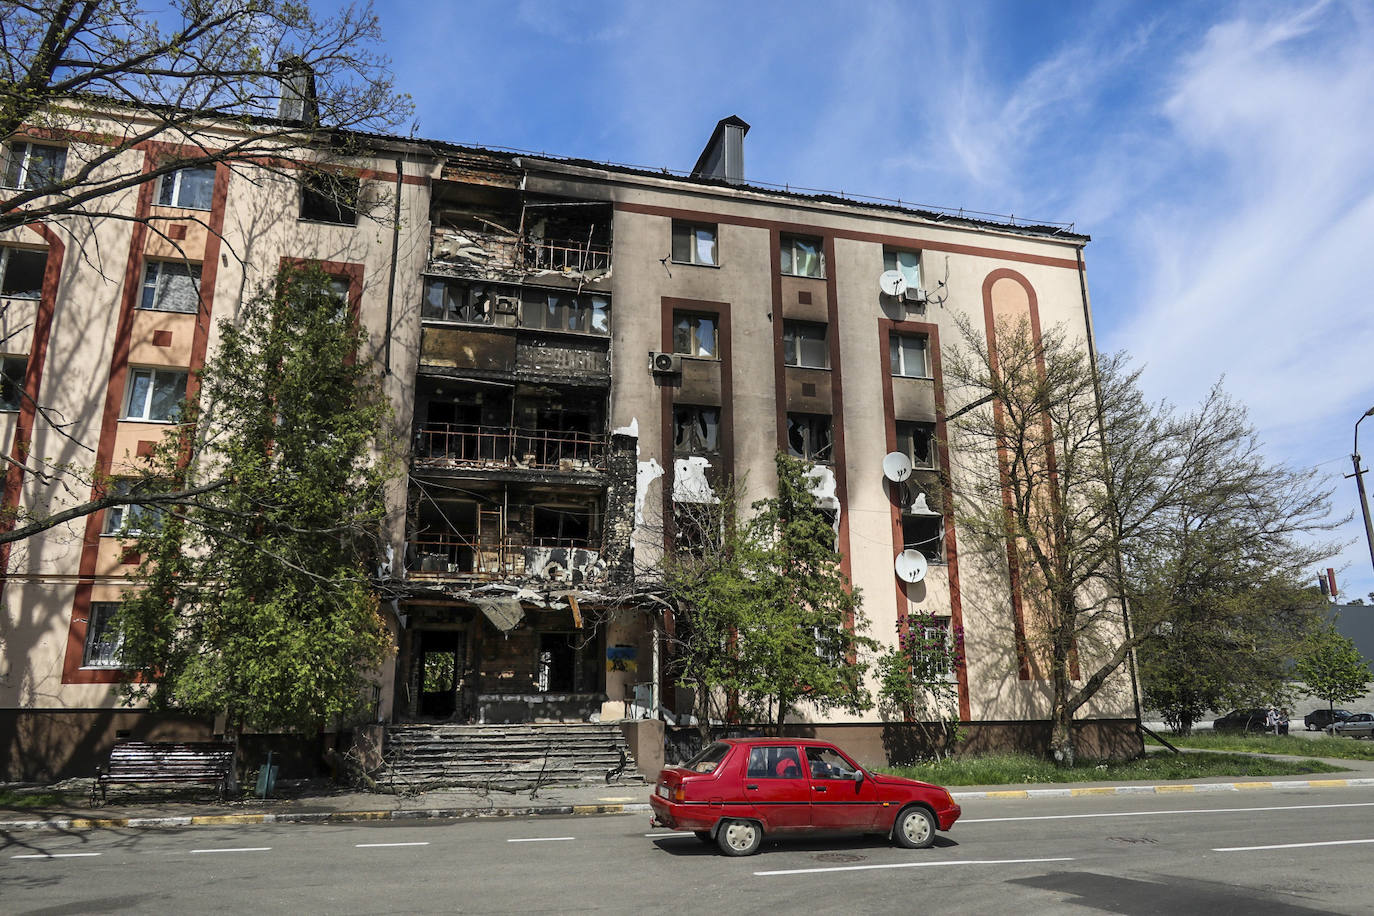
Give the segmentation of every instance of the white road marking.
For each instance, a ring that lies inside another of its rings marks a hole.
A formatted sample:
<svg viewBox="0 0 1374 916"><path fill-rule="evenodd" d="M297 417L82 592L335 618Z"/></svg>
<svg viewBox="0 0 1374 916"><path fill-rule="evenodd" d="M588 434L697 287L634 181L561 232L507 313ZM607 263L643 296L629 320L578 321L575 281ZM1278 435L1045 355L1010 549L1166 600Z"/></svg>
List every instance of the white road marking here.
<svg viewBox="0 0 1374 916"><path fill-rule="evenodd" d="M974 865L994 865L1073 861L1073 857L1056 857L1050 858L1008 859L1002 860L959 860L863 865L765 871L753 872L757 876L770 876L870 870L943 866Z"/></svg>
<svg viewBox="0 0 1374 916"><path fill-rule="evenodd" d="M569 836L563 837L549 837L527 838L508 839L507 843L543 842L556 841L568 841L575 840L575 837Z"/></svg>
<svg viewBox="0 0 1374 916"><path fill-rule="evenodd" d="M247 847L243 848L222 848L194 849L190 851L192 854L215 853L234 853L247 852L270 851L272 847Z"/></svg>
<svg viewBox="0 0 1374 916"><path fill-rule="evenodd" d="M1214 848L1212 851L1219 852L1232 852L1287 849L1364 844L1374 843L1374 839L1357 839L1356 840L1326 841L1256 846Z"/></svg>
<svg viewBox="0 0 1374 916"><path fill-rule="evenodd" d="M1364 803L1348 803L1308 805L1192 809L1181 809L1158 811L1117 812L1103 813L984 818L962 818L957 822L961 827L970 824L1027 821L1130 817L1194 814L1233 813L1362 807L1374 806L1374 801Z"/></svg>
<svg viewBox="0 0 1374 916"><path fill-rule="evenodd" d="M64 858L87 857L93 857L102 855L102 853L94 852L88 852L84 853L52 853L12 855L11 859L45 859Z"/></svg>
<svg viewBox="0 0 1374 916"><path fill-rule="evenodd" d="M406 847L425 846L430 845L428 841L420 841L418 842L403 842L379 843L355 844L355 848L372 848L395 847Z"/></svg>

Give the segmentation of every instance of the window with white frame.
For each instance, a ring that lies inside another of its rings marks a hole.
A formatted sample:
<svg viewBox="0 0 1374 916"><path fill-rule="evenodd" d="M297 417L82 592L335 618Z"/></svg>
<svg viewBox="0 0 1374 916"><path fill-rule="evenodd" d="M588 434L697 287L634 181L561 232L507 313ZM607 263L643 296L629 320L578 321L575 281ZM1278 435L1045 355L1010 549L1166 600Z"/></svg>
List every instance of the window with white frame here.
<svg viewBox="0 0 1374 916"><path fill-rule="evenodd" d="M891 375L895 376L921 378L930 378L927 354L928 344L925 335L893 334L890 338L889 350Z"/></svg>
<svg viewBox="0 0 1374 916"><path fill-rule="evenodd" d="M675 220L672 224L672 260L676 263L717 266L717 225L692 223Z"/></svg>
<svg viewBox="0 0 1374 916"><path fill-rule="evenodd" d="M787 366L814 368L829 368L829 350L827 342L827 327L824 323L797 321L785 321L783 330L784 362Z"/></svg>
<svg viewBox="0 0 1374 916"><path fill-rule="evenodd" d="M605 296L565 293L549 293L528 298L522 304L522 326L528 328L563 331L583 332L601 335L609 335L609 299Z"/></svg>
<svg viewBox="0 0 1374 916"><path fill-rule="evenodd" d="M913 468L924 469L934 469L938 467L935 439L935 424L926 422L897 421L896 426L896 450L907 456L911 460Z"/></svg>
<svg viewBox="0 0 1374 916"><path fill-rule="evenodd" d="M92 602L89 608L82 667L91 668L121 668L121 660L123 636L115 624L115 619L120 607L119 602Z"/></svg>
<svg viewBox="0 0 1374 916"><path fill-rule="evenodd" d="M920 257L918 252L884 249L884 262L885 270L901 272L905 280L907 288L913 290L921 288L920 265Z"/></svg>
<svg viewBox="0 0 1374 916"><path fill-rule="evenodd" d="M124 537L133 537L159 529L162 523L162 512L158 507L138 504L127 504L108 507L105 511L103 533L107 535L116 535ZM120 496L128 496L143 492L149 483L139 479L122 478L114 481L109 490L109 495Z"/></svg>
<svg viewBox="0 0 1374 916"><path fill-rule="evenodd" d="M821 240L817 238L789 235L782 235L780 243L781 273L785 275L820 278L825 276L823 252Z"/></svg>
<svg viewBox="0 0 1374 916"><path fill-rule="evenodd" d="M4 297L37 299L41 297L44 274L46 269L47 255L46 249L32 249L4 246L0 246L0 296Z"/></svg>
<svg viewBox="0 0 1374 916"><path fill-rule="evenodd" d="M201 266L180 261L150 261L146 264L140 308L150 310L195 313L199 310L199 286L201 275Z"/></svg>
<svg viewBox="0 0 1374 916"><path fill-rule="evenodd" d="M186 394L188 373L183 370L167 369L135 368L130 370L127 394L123 419L158 422L173 422L178 418L181 402Z"/></svg>
<svg viewBox="0 0 1374 916"><path fill-rule="evenodd" d="M718 346L718 320L716 315L680 312L674 314L673 343L673 352L694 357L714 359L719 357Z"/></svg>
<svg viewBox="0 0 1374 916"><path fill-rule="evenodd" d="M23 401L23 386L27 370L27 358L20 356L7 356L0 360L0 411L10 412L21 410Z"/></svg>
<svg viewBox="0 0 1374 916"><path fill-rule="evenodd" d="M212 209L212 201L216 171L213 165L183 168L159 177L157 200L158 205L191 209L208 210Z"/></svg>
<svg viewBox="0 0 1374 916"><path fill-rule="evenodd" d="M37 189L61 181L64 175L67 151L65 147L27 142L18 142L11 144L4 174L4 187L27 190Z"/></svg>
<svg viewBox="0 0 1374 916"><path fill-rule="evenodd" d="M832 421L831 416L793 413L786 416L788 449L790 455L816 462L830 462L832 458Z"/></svg>

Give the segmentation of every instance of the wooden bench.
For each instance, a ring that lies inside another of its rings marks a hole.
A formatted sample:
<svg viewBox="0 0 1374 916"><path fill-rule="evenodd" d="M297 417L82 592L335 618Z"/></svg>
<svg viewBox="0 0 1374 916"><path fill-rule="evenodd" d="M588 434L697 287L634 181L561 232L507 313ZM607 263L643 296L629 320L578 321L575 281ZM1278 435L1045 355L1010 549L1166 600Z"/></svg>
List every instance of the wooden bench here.
<svg viewBox="0 0 1374 916"><path fill-rule="evenodd" d="M234 747L230 744L214 742L175 743L123 742L112 748L107 766L98 769L91 793L91 805L97 806L97 789L99 789L99 803L105 803L107 786L112 783L144 784L163 783L190 783L215 785L219 800L225 797L234 760Z"/></svg>

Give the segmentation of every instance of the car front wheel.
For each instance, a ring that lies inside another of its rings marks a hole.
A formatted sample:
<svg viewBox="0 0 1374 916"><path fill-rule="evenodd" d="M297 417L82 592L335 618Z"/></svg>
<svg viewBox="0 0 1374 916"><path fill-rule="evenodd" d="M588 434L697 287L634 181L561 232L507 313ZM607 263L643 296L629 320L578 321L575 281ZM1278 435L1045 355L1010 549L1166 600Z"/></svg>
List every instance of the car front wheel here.
<svg viewBox="0 0 1374 916"><path fill-rule="evenodd" d="M745 820L728 820L720 825L717 835L717 843L722 852L729 856L748 856L758 851L763 837L762 829L757 823Z"/></svg>
<svg viewBox="0 0 1374 916"><path fill-rule="evenodd" d="M899 816L894 828L894 838L899 845L906 848L927 848L934 844L936 833L936 824L933 816L926 808L914 806L903 811Z"/></svg>

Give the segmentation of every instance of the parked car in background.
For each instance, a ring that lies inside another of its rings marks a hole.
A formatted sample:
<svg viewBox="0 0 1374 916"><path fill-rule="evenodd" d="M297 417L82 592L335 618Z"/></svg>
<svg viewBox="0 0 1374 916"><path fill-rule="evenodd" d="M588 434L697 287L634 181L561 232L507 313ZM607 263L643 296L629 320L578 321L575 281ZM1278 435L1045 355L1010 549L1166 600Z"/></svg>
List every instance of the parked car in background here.
<svg viewBox="0 0 1374 916"><path fill-rule="evenodd" d="M1304 716L1304 725L1306 730L1323 730L1335 722L1347 718L1353 714L1349 711L1344 709L1316 709Z"/></svg>
<svg viewBox="0 0 1374 916"><path fill-rule="evenodd" d="M1215 720L1213 724L1213 731L1219 731L1265 732L1266 728L1266 720L1269 710L1262 708L1250 708L1248 709L1234 710Z"/></svg>
<svg viewBox="0 0 1374 916"><path fill-rule="evenodd" d="M765 836L819 832L883 833L905 848L931 847L937 830L949 830L962 812L945 788L920 781L866 771L832 743L799 739L728 739L711 744L682 765L661 769L651 797L651 826L694 832L700 841L716 844L727 856L745 856L756 852Z"/></svg>
<svg viewBox="0 0 1374 916"><path fill-rule="evenodd" d="M1348 716L1327 726L1326 730L1331 736L1364 737L1369 738L1374 737L1374 714L1368 713L1356 713Z"/></svg>

